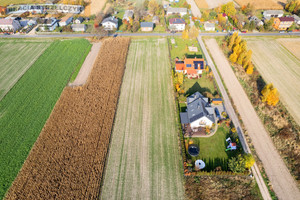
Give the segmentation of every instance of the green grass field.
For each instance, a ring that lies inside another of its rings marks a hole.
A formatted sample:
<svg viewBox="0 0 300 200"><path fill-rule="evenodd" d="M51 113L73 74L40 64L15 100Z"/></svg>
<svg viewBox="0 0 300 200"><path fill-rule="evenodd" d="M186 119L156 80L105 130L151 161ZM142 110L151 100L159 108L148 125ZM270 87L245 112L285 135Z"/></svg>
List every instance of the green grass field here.
<svg viewBox="0 0 300 200"><path fill-rule="evenodd" d="M179 153L178 134L176 128L176 117L175 102L172 93L171 72L168 54L167 39L141 39L132 41L130 47L118 107L106 169L102 190L101 199L184 199L183 178L183 168L182 159Z"/></svg>
<svg viewBox="0 0 300 200"><path fill-rule="evenodd" d="M54 41L37 60L0 102L0 125L1 129L0 136L0 156L1 160L0 165L0 200L2 198L16 176L38 136L50 114L63 89L68 82L71 75L75 68L80 65L85 51L90 47L90 43L86 40L82 39L74 40Z"/></svg>
<svg viewBox="0 0 300 200"><path fill-rule="evenodd" d="M198 55L202 55L202 53L199 45L197 40L195 39L183 39L180 37L171 37L169 40L170 46L171 58L173 62L177 56L180 59L184 59L184 58L186 54L190 55L194 55L194 54ZM198 47L198 52L191 52L188 50L188 46L191 46ZM175 44L173 44L171 43L171 39L175 39Z"/></svg>
<svg viewBox="0 0 300 200"><path fill-rule="evenodd" d="M200 154L196 157L190 157L188 158L192 159L193 163L198 159L204 160L206 164L206 166L205 170L214 170L216 167L221 166L223 171L227 171L227 162L230 157L234 156L237 152L233 151L228 151L226 152L225 150L228 144L227 145L226 138L228 137L229 133L229 128L224 125L223 125L219 127L217 131L214 135L210 137L196 138L192 138L191 140L200 147Z"/></svg>
<svg viewBox="0 0 300 200"><path fill-rule="evenodd" d="M5 95L13 86L38 58L44 51L44 50L48 48L52 41L37 41L31 40L33 41L15 40L0 40L0 61L1 59L0 66L0 101Z"/></svg>

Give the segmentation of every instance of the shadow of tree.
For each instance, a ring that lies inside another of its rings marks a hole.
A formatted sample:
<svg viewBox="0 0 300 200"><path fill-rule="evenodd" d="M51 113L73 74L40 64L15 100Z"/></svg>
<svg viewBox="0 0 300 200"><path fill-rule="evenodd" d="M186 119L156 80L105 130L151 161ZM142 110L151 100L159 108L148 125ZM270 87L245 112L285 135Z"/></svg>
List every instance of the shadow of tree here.
<svg viewBox="0 0 300 200"><path fill-rule="evenodd" d="M259 76L256 81L257 85L257 89L259 94L258 94L260 97L261 92L265 86L266 84L262 77L260 76Z"/></svg>
<svg viewBox="0 0 300 200"><path fill-rule="evenodd" d="M222 172L223 171L227 171L228 169L228 159L224 158L213 158L215 159L208 158L210 159L203 158L205 159L201 159L203 160L205 164L205 169L204 167L203 171L209 171L207 172L214 171L219 167L221 167Z"/></svg>
<svg viewBox="0 0 300 200"><path fill-rule="evenodd" d="M186 91L185 96L189 96L193 94L198 91L199 92L202 94L206 92L212 93L210 92L212 91L208 88L201 87L197 81L193 86Z"/></svg>

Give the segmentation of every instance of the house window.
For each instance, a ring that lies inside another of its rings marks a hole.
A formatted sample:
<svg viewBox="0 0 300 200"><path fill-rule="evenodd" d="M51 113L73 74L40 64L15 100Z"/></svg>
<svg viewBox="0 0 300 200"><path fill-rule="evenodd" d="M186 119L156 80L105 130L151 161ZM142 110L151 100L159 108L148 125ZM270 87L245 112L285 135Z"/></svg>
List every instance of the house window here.
<svg viewBox="0 0 300 200"><path fill-rule="evenodd" d="M187 64L186 67L191 67L191 64Z"/></svg>

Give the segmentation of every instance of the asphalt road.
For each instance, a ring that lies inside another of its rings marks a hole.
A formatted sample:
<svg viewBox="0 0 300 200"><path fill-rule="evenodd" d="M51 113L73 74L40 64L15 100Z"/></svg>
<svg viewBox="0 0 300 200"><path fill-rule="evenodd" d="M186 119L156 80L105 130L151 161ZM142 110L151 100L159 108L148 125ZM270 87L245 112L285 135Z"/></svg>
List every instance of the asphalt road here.
<svg viewBox="0 0 300 200"><path fill-rule="evenodd" d="M226 90L221 79L215 66L203 42L201 37L197 38L207 63L210 67L211 68L218 86L223 98L225 109L228 115L231 119L233 123L237 130L238 135L244 151L247 153L251 153L251 151L245 139L245 137L241 126L239 122L238 118L232 105ZM263 199L267 200L271 200L271 198L268 189L265 184L262 177L258 167L255 163L251 169L254 176L259 187L261 193L263 197Z"/></svg>
<svg viewBox="0 0 300 200"><path fill-rule="evenodd" d="M84 37L92 37L97 35L95 34L86 33L82 34L63 34L57 33L59 34L46 34L26 35L0 35L0 38L74 38L79 37L77 38ZM181 36L181 33L131 33L119 33L116 35L121 36L134 36L147 37L156 36L160 37L175 36ZM300 32L282 33L275 33L269 32L271 33L241 33L238 35L243 36L300 36ZM223 33L200 33L199 36L210 36L214 37L219 36L225 36L229 33L225 33L221 32ZM115 34L110 34L107 36L112 36Z"/></svg>

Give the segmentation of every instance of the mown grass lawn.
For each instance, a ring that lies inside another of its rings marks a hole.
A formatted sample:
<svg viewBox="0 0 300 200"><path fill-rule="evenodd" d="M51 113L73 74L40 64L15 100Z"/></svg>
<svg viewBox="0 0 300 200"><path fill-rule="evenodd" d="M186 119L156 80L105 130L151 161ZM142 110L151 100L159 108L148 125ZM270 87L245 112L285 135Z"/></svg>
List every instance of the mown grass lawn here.
<svg viewBox="0 0 300 200"><path fill-rule="evenodd" d="M90 47L90 43L84 39L54 41L44 52L29 69L0 102L0 156L1 160L0 165L0 200L4 197L5 193L15 178L23 164L28 154L40 133L62 91L68 82L72 73L76 67L82 64L84 54Z"/></svg>
<svg viewBox="0 0 300 200"><path fill-rule="evenodd" d="M183 39L180 37L171 37L169 40L170 46L171 58L173 62L177 56L180 59L184 59L184 58L186 54L191 55L202 55L202 53L199 45L197 39ZM188 46L193 46L198 48L198 52L191 52L188 50ZM171 43L171 39L175 39L175 44L173 44Z"/></svg>
<svg viewBox="0 0 300 200"><path fill-rule="evenodd" d="M194 144L196 144L200 147L200 151L199 155L195 157L191 157L187 152L188 158L192 160L192 163L199 159L203 160L206 164L205 170L210 171L210 170L214 170L216 167L221 166L222 170L226 171L228 170L227 165L228 159L232 157L237 155L237 153L242 149L235 151L225 151L227 146L226 138L231 137L231 139L235 138L237 136L234 136L230 135L230 129L224 125L224 123L219 126L217 131L214 135L210 137L191 138L188 140L192 140Z"/></svg>

